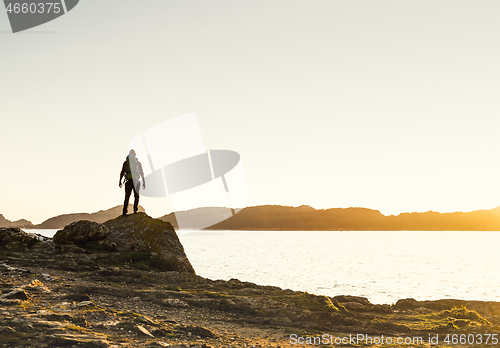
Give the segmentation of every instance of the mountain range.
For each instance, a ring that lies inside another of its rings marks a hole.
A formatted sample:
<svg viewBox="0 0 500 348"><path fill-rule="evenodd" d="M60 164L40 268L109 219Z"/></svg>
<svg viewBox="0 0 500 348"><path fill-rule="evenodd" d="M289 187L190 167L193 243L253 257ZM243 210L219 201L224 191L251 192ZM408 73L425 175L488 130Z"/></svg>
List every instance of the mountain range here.
<svg viewBox="0 0 500 348"><path fill-rule="evenodd" d="M35 225L28 221L23 219L13 222L11 222L0 215L0 227L16 227L30 229L61 229L72 222L82 220L87 220L100 223L103 223L116 217L122 214L123 204L106 210L102 210L92 213L76 213L64 214L49 218L40 224ZM145 212L144 208L139 205L139 212ZM129 205L128 211L133 211L133 206Z"/></svg>
<svg viewBox="0 0 500 348"><path fill-rule="evenodd" d="M309 206L294 207L274 205L265 205L243 208L239 213L205 229L210 230L300 230L304 231L313 230L368 230L404 230L427 231L500 231L500 207L488 210L478 210L469 212L440 213L431 211L422 213L406 213L386 216L375 210L364 208L345 208L315 209ZM122 205L92 213L76 213L59 215L48 219L36 226L27 220L23 219L12 222L0 215L0 227L12 227L40 229L61 229L72 222L80 220L87 220L101 223L119 216L122 211ZM209 216L216 221L227 217L227 208L207 207L167 214L158 219L170 222L177 230L178 226L176 216L180 214L184 216L183 221L191 220L193 227L197 226L199 221L206 221ZM139 205L139 211L145 212L144 208ZM133 211L131 206L128 211Z"/></svg>
<svg viewBox="0 0 500 348"><path fill-rule="evenodd" d="M27 228L32 228L33 224L29 221L24 219L22 219L15 221L11 221L7 219L1 214L0 215L0 227L8 227Z"/></svg>
<svg viewBox="0 0 500 348"><path fill-rule="evenodd" d="M441 213L432 211L420 213L404 213L397 215L386 216L375 210L364 208L337 208L317 210L309 206L294 207L271 205L246 207L237 214L205 229L214 230L319 230L394 230L441 231L453 230L474 231L500 231L500 207L489 210L480 210L469 212ZM189 211L195 219L209 213L218 214L217 208L203 208L196 210ZM172 213L159 218L172 223L176 227L175 215Z"/></svg>

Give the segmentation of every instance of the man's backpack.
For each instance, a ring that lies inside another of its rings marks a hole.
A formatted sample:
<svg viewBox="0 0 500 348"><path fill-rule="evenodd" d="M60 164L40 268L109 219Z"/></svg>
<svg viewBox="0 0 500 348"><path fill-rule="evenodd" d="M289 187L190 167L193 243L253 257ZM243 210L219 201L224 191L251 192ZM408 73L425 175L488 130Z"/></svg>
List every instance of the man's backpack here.
<svg viewBox="0 0 500 348"><path fill-rule="evenodd" d="M127 156L126 163L127 163L126 168L126 176L127 180L131 180L134 179L136 180L140 178L139 169L139 164L137 158L134 156Z"/></svg>

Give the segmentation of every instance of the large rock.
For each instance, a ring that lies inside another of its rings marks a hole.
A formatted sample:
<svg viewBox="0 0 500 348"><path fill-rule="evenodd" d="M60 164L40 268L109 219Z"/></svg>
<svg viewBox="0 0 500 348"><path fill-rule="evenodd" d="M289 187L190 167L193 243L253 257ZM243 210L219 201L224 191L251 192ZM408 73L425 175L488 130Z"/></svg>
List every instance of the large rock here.
<svg viewBox="0 0 500 348"><path fill-rule="evenodd" d="M66 226L61 230L57 231L53 238L54 243L59 244L81 244L92 241L97 241L105 239L111 232L107 227L103 225L98 223L84 220L73 222Z"/></svg>
<svg viewBox="0 0 500 348"><path fill-rule="evenodd" d="M40 240L37 235L30 233L25 232L18 228L0 228L0 248L18 250L25 250L30 247L38 243Z"/></svg>
<svg viewBox="0 0 500 348"><path fill-rule="evenodd" d="M138 213L125 216L121 216L103 223L111 232L104 240L116 244L117 251L122 252L130 252L134 251L143 252L149 252L165 261L169 270L195 274L194 270L186 256L184 250L174 229L170 223L152 218L144 213Z"/></svg>
<svg viewBox="0 0 500 348"><path fill-rule="evenodd" d="M399 310L413 310L417 308L421 307L421 306L418 301L413 298L408 298L406 299L399 299L394 306L394 309Z"/></svg>

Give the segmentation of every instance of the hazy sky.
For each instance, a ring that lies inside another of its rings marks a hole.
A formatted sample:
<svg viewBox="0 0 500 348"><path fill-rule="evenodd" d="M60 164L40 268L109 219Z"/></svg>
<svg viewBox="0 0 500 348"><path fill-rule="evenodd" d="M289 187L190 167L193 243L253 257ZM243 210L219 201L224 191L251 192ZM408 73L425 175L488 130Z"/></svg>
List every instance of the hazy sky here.
<svg viewBox="0 0 500 348"><path fill-rule="evenodd" d="M0 63L2 182L0 213L10 220L25 218L37 224L54 215L75 212L93 212L123 203L123 189L118 189L118 177L130 140L143 130L174 117L196 112L207 149L226 149L240 152L246 176L250 205L271 204L310 205L316 208L363 206L391 215L409 211L467 211L500 206L500 64L500 3L496 1L318 1L252 1L82 0L71 12L51 22L24 32L12 34L5 10L0 9ZM141 205L154 217L168 213L168 205L161 199L141 198Z"/></svg>

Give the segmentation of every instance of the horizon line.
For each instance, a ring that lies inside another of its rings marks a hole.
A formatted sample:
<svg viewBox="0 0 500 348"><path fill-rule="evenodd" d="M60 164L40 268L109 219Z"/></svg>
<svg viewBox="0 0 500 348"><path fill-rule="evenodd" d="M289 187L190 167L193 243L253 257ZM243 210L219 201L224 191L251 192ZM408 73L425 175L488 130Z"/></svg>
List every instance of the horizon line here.
<svg viewBox="0 0 500 348"><path fill-rule="evenodd" d="M357 206L345 207L336 207L322 208L318 209L306 204L294 206L293 205L273 204L263 204L259 205L252 205L241 208L239 207L234 208L222 206L212 206L198 207L186 210L172 211L156 217L156 219L173 213L189 211L197 209L222 208L243 210L247 208L262 207L274 207L297 208L303 207L313 209L317 211L335 209L364 209L376 211L387 217L392 216L398 216L402 214L410 214L433 213L445 214L462 213L467 213L477 211L492 210L500 207L500 205L492 208L475 209L468 211L450 211L444 212L431 210L425 211L406 211L395 214L384 214L378 209ZM107 209L102 209L92 212L74 212L64 213L47 218L40 223L34 224L30 220L23 218L12 221L7 218L0 212L0 216L3 216L7 220L11 222L16 222L21 220L25 220L36 226L41 224L50 219L60 216L75 214L94 214L122 207L122 205L118 205ZM145 213L147 214L147 210L143 207Z"/></svg>

